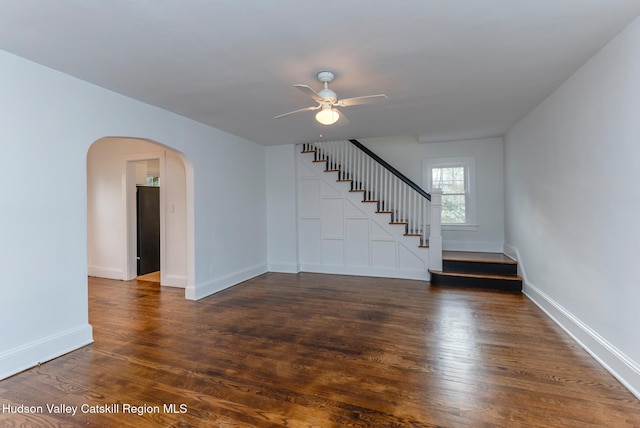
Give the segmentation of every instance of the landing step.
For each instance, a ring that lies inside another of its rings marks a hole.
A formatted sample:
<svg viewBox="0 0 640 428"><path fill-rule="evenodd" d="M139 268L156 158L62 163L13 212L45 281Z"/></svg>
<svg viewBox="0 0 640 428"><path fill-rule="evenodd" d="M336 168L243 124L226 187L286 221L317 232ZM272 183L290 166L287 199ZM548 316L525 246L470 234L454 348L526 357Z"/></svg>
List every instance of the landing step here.
<svg viewBox="0 0 640 428"><path fill-rule="evenodd" d="M432 285L453 286L472 288L483 288L507 291L522 292L522 279L517 272L517 261L516 261L501 253L461 252L443 251L443 271L430 270Z"/></svg>
<svg viewBox="0 0 640 428"><path fill-rule="evenodd" d="M486 262L510 264L517 264L517 261L514 260L502 253L480 252L454 251L443 251L443 260L455 261Z"/></svg>
<svg viewBox="0 0 640 428"><path fill-rule="evenodd" d="M523 279L517 275L504 275L496 274L476 273L454 272L443 271L429 270L430 273L433 273L439 276L455 277L459 277L481 279L501 279L517 281L521 281Z"/></svg>

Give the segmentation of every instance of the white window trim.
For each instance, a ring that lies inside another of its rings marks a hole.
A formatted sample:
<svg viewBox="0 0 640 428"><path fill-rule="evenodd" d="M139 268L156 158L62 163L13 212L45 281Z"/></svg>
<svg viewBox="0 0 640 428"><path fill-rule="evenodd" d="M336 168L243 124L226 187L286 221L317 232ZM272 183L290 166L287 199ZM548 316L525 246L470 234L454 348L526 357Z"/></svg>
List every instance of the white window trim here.
<svg viewBox="0 0 640 428"><path fill-rule="evenodd" d="M431 192L431 174L432 168L441 168L461 166L465 167L467 172L466 177L467 198L465 203L466 219L466 223L442 223L443 230L477 230L476 187L476 159L473 155L463 157L439 158L433 158L423 159L422 164L423 187L427 192Z"/></svg>

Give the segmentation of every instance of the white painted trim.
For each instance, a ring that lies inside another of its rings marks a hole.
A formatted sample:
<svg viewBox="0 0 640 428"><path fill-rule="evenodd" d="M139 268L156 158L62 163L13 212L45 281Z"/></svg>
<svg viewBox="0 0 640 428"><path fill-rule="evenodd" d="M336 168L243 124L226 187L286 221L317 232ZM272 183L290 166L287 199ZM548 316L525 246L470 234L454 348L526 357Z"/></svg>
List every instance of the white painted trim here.
<svg viewBox="0 0 640 428"><path fill-rule="evenodd" d="M185 297L189 300L198 300L238 284L242 282L263 274L268 271L266 264L261 264L244 270L218 278L213 279L204 283L194 286L188 285L185 290Z"/></svg>
<svg viewBox="0 0 640 428"><path fill-rule="evenodd" d="M518 261L519 274L523 277L524 283L523 293L572 338L600 364L628 389L635 396L640 400L640 365L627 356L568 310L559 304L529 281L517 248L505 243L505 254Z"/></svg>
<svg viewBox="0 0 640 428"><path fill-rule="evenodd" d="M164 275L164 280L161 280L161 285L164 286L180 288L186 288L187 284L187 276L177 275Z"/></svg>
<svg viewBox="0 0 640 428"><path fill-rule="evenodd" d="M88 266L88 275L95 277L111 279L120 280L122 279L124 275L122 269L94 266Z"/></svg>
<svg viewBox="0 0 640 428"><path fill-rule="evenodd" d="M280 262L269 262L268 265L268 272L291 273L300 273L300 263Z"/></svg>
<svg viewBox="0 0 640 428"><path fill-rule="evenodd" d="M384 269L365 267L355 267L332 265L327 265L303 263L300 267L302 272L332 274L377 277L391 278L408 279L427 281L429 280L429 273L425 270L411 270L389 269Z"/></svg>
<svg viewBox="0 0 640 428"><path fill-rule="evenodd" d="M524 268L524 264L521 262L521 258L518 249L509 244L505 243L504 242L503 253L518 262L518 273L523 279L523 287L527 287L527 277L526 272Z"/></svg>
<svg viewBox="0 0 640 428"><path fill-rule="evenodd" d="M28 343L0 354L0 380L75 350L93 342L92 331L92 326L88 324L84 324L74 328Z"/></svg>
<svg viewBox="0 0 640 428"><path fill-rule="evenodd" d="M528 281L525 295L539 307L598 362L635 395L640 400L640 366L599 335L587 325Z"/></svg>
<svg viewBox="0 0 640 428"><path fill-rule="evenodd" d="M477 231L479 227L479 225L475 224L442 224L441 226L441 230L444 231Z"/></svg>
<svg viewBox="0 0 640 428"><path fill-rule="evenodd" d="M185 182L186 214L187 262L187 276L185 286L185 299L186 297L186 288L195 286L195 211L195 183L193 165L187 156L180 152L176 152L182 161L185 168Z"/></svg>

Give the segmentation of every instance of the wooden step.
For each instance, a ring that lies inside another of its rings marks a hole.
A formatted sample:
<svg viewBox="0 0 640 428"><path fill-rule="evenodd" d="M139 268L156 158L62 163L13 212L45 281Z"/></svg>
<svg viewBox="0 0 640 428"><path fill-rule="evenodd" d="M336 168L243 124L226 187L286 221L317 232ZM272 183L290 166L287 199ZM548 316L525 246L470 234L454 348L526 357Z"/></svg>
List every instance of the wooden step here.
<svg viewBox="0 0 640 428"><path fill-rule="evenodd" d="M501 253L463 252L443 251L443 271L430 270L432 285L453 286L471 288L480 288L518 292L522 291L522 279L517 273L517 262Z"/></svg>
<svg viewBox="0 0 640 428"><path fill-rule="evenodd" d="M517 275L517 262L502 253L461 252L443 251L443 271L451 272L474 273L499 274L512 276Z"/></svg>
<svg viewBox="0 0 640 428"><path fill-rule="evenodd" d="M503 253L489 252L454 251L443 251L443 259L450 260L466 261L489 262L512 264L517 264L517 262Z"/></svg>
<svg viewBox="0 0 640 428"><path fill-rule="evenodd" d="M451 286L467 288L477 288L517 292L522 292L522 279L518 276L497 275L477 273L468 273L452 272L429 270L431 277L431 285L440 286Z"/></svg>

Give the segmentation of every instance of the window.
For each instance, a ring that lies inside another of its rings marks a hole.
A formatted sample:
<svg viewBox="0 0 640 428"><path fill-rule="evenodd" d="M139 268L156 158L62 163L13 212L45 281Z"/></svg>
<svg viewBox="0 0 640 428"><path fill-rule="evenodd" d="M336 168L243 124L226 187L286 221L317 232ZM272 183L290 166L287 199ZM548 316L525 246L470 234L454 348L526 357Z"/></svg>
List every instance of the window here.
<svg viewBox="0 0 640 428"><path fill-rule="evenodd" d="M423 165L424 186L428 189L440 188L442 192L442 210L441 217L443 225L457 226L467 228L475 225L475 157L459 157L457 158L447 158L425 159Z"/></svg>
<svg viewBox="0 0 640 428"><path fill-rule="evenodd" d="M467 169L463 164L458 166L436 167L431 167L431 188L440 188L442 191L442 223L459 224L463 224L467 223L467 211L466 207L467 193Z"/></svg>

